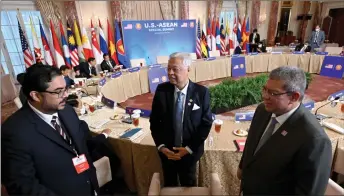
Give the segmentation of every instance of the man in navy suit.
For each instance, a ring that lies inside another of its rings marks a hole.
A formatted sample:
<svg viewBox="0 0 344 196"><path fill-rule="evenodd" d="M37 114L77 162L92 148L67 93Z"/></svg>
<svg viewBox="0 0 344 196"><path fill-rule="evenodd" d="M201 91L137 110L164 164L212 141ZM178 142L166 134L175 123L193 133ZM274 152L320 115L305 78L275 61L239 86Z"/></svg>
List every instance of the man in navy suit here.
<svg viewBox="0 0 344 196"><path fill-rule="evenodd" d="M315 29L315 31L313 31L309 39L309 43L311 43L311 49L313 52L315 48L320 48L323 43L324 43L325 39L325 35L324 31L320 30L320 26L318 24Z"/></svg>
<svg viewBox="0 0 344 196"><path fill-rule="evenodd" d="M94 57L90 57L87 62L80 63L79 68L80 66L80 75L87 78L90 78L97 75L96 68L95 69L96 63L96 61Z"/></svg>
<svg viewBox="0 0 344 196"><path fill-rule="evenodd" d="M169 82L158 85L153 101L150 122L151 133L159 153L163 169L165 186L178 186L178 176L181 186L196 186L196 164L204 152L204 142L210 131L212 124L212 115L210 109L210 98L208 89L189 80L188 74L192 60L188 54L178 53L172 53L168 62L168 72Z"/></svg>
<svg viewBox="0 0 344 196"><path fill-rule="evenodd" d="M10 195L64 195L68 196L83 195L94 195L99 189L96 175L96 171L87 150L85 138L90 131L78 117L74 110L71 106L66 105L66 100L68 94L65 81L59 69L55 67L42 65L37 65L28 68L23 85L23 90L28 99L27 103L19 110L6 120L2 127L1 138L2 164L2 182Z"/></svg>
<svg viewBox="0 0 344 196"><path fill-rule="evenodd" d="M70 68L65 65L62 65L60 68L60 70L64 78L66 83L66 87L68 87L68 88L75 84L74 81L75 80L73 80L69 77L70 69Z"/></svg>

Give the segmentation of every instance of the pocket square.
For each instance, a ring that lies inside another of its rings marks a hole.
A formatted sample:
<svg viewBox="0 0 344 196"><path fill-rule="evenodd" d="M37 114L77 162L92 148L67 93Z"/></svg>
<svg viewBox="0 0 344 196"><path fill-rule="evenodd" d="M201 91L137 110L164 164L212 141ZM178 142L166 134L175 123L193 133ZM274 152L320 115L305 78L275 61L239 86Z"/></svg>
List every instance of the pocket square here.
<svg viewBox="0 0 344 196"><path fill-rule="evenodd" d="M192 111L197 110L200 108L196 103L193 105Z"/></svg>

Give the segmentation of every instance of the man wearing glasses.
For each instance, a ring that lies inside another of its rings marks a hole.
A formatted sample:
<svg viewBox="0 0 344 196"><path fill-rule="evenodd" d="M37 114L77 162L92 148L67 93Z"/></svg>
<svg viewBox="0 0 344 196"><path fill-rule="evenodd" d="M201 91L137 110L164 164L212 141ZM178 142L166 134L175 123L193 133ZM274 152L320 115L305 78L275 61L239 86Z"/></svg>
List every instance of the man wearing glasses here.
<svg viewBox="0 0 344 196"><path fill-rule="evenodd" d="M332 156L331 143L327 135L314 116L301 104L303 99L306 87L306 78L303 70L295 67L281 67L272 71L266 84L262 90L263 102L256 110L250 127L243 154L239 165L238 174L238 178L241 179L241 188L243 195L324 195L330 174Z"/></svg>
<svg viewBox="0 0 344 196"><path fill-rule="evenodd" d="M2 126L1 144L2 156L2 182L10 195L94 195L99 189L95 169L88 153L85 140L86 134L88 134L88 127L82 126L83 122L79 120L77 115L71 106L66 105L66 101L68 94L65 81L59 69L51 66L38 65L28 68L23 85L23 90L29 101L18 111L11 116Z"/></svg>

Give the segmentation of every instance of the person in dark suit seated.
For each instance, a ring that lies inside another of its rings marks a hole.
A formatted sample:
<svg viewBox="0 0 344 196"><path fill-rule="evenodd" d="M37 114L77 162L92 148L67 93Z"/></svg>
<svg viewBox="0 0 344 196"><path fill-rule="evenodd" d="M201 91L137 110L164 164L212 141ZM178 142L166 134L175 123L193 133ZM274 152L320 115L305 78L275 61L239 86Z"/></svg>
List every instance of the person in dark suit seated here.
<svg viewBox="0 0 344 196"><path fill-rule="evenodd" d="M77 78L82 78L83 77L80 73L80 66L78 65L74 67L73 68L75 75L74 77Z"/></svg>
<svg viewBox="0 0 344 196"><path fill-rule="evenodd" d="M78 117L73 108L65 103L68 95L65 81L59 69L53 66L38 65L28 68L23 85L23 90L29 101L19 110L7 119L2 126L1 138L2 162L2 182L10 195L64 195L68 196L83 195L95 195L99 189L96 173L91 157L89 155L86 143L84 139L89 132L89 130Z"/></svg>
<svg viewBox="0 0 344 196"><path fill-rule="evenodd" d="M87 62L80 63L79 68L80 66L80 75L83 77L90 78L97 75L96 68L95 69L96 63L96 61L94 57L90 57Z"/></svg>
<svg viewBox="0 0 344 196"><path fill-rule="evenodd" d="M21 86L19 93L19 98L22 104L25 104L27 100L27 98L25 94L23 92L23 88L22 88L25 78L25 73L21 73L17 75L17 80Z"/></svg>
<svg viewBox="0 0 344 196"><path fill-rule="evenodd" d="M257 49L258 45L260 41L260 36L257 32L257 29L253 29L253 32L249 35L250 51L248 52L258 52Z"/></svg>
<svg viewBox="0 0 344 196"><path fill-rule="evenodd" d="M116 65L114 61L110 58L108 54L104 54L103 56L104 60L102 61L101 66L102 71L108 70L106 71L111 72L112 72L112 71Z"/></svg>
<svg viewBox="0 0 344 196"><path fill-rule="evenodd" d="M303 106L302 101L304 97L306 86L306 76L302 69L295 67L280 67L271 71L268 80L262 90L263 103L258 106L253 117L238 171L238 178L241 179L241 187L243 195L324 195L330 175L332 158L332 149L331 142L316 118L310 111Z"/></svg>
<svg viewBox="0 0 344 196"><path fill-rule="evenodd" d="M178 186L178 178L181 185L188 187L196 185L196 164L204 152L204 142L210 131L212 124L212 116L210 108L210 96L207 88L198 84L194 83L188 78L188 74L192 60L189 54L179 53L172 53L170 57L167 68L169 81L158 85L154 96L150 118L150 125L151 133L158 151L162 164L165 186Z"/></svg>
<svg viewBox="0 0 344 196"><path fill-rule="evenodd" d="M295 51L306 52L310 52L311 51L311 47L308 42L305 42L303 45L302 43L297 46L296 45Z"/></svg>
<svg viewBox="0 0 344 196"><path fill-rule="evenodd" d="M236 47L234 51L234 54L242 54L242 52L243 42L240 42L239 46Z"/></svg>
<svg viewBox="0 0 344 196"><path fill-rule="evenodd" d="M70 68L65 65L62 65L60 68L60 70L64 78L66 83L66 87L69 88L76 83L73 82L75 81L73 80L69 77L70 72Z"/></svg>

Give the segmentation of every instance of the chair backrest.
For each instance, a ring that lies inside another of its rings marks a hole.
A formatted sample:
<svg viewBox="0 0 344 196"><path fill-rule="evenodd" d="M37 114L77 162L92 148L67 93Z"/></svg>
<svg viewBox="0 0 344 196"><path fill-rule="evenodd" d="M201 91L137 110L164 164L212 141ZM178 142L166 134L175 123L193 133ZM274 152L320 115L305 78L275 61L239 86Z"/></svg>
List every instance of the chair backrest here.
<svg viewBox="0 0 344 196"><path fill-rule="evenodd" d="M190 53L190 56L192 60L196 60L197 58L197 57L196 53Z"/></svg>
<svg viewBox="0 0 344 196"><path fill-rule="evenodd" d="M110 162L108 157L105 156L100 159L94 162L93 163L96 169L96 173L98 181L99 187L101 187L112 180L112 175L111 171Z"/></svg>
<svg viewBox="0 0 344 196"><path fill-rule="evenodd" d="M341 53L342 49L342 47L326 47L325 50L325 52L328 52L328 54L339 55Z"/></svg>
<svg viewBox="0 0 344 196"><path fill-rule="evenodd" d="M160 195L161 188L160 179L160 173L154 173L153 175L149 189L148 195L150 196L155 195Z"/></svg>
<svg viewBox="0 0 344 196"><path fill-rule="evenodd" d="M270 52L272 52L272 47L266 47L266 51L269 53Z"/></svg>
<svg viewBox="0 0 344 196"><path fill-rule="evenodd" d="M209 51L209 56L212 57L219 57L220 55L220 51L218 50L214 50L216 51Z"/></svg>
<svg viewBox="0 0 344 196"><path fill-rule="evenodd" d="M157 56L157 63L159 64L163 64L168 63L169 57L170 56Z"/></svg>
<svg viewBox="0 0 344 196"><path fill-rule="evenodd" d="M231 49L229 50L231 55L235 54L234 53L234 50L236 49Z"/></svg>
<svg viewBox="0 0 344 196"><path fill-rule="evenodd" d="M96 67L96 71L98 75L101 71L102 71L101 66L102 65L98 64L94 67Z"/></svg>
<svg viewBox="0 0 344 196"><path fill-rule="evenodd" d="M131 59L130 62L131 63L131 67L140 67L140 63L142 63L142 66L146 66L146 62L144 58L139 58L141 59Z"/></svg>
<svg viewBox="0 0 344 196"><path fill-rule="evenodd" d="M325 195L344 195L344 189L336 183L330 179L329 179L327 187L325 193Z"/></svg>
<svg viewBox="0 0 344 196"><path fill-rule="evenodd" d="M22 103L19 97L16 97L14 100L14 102L18 109L20 109L22 107Z"/></svg>

